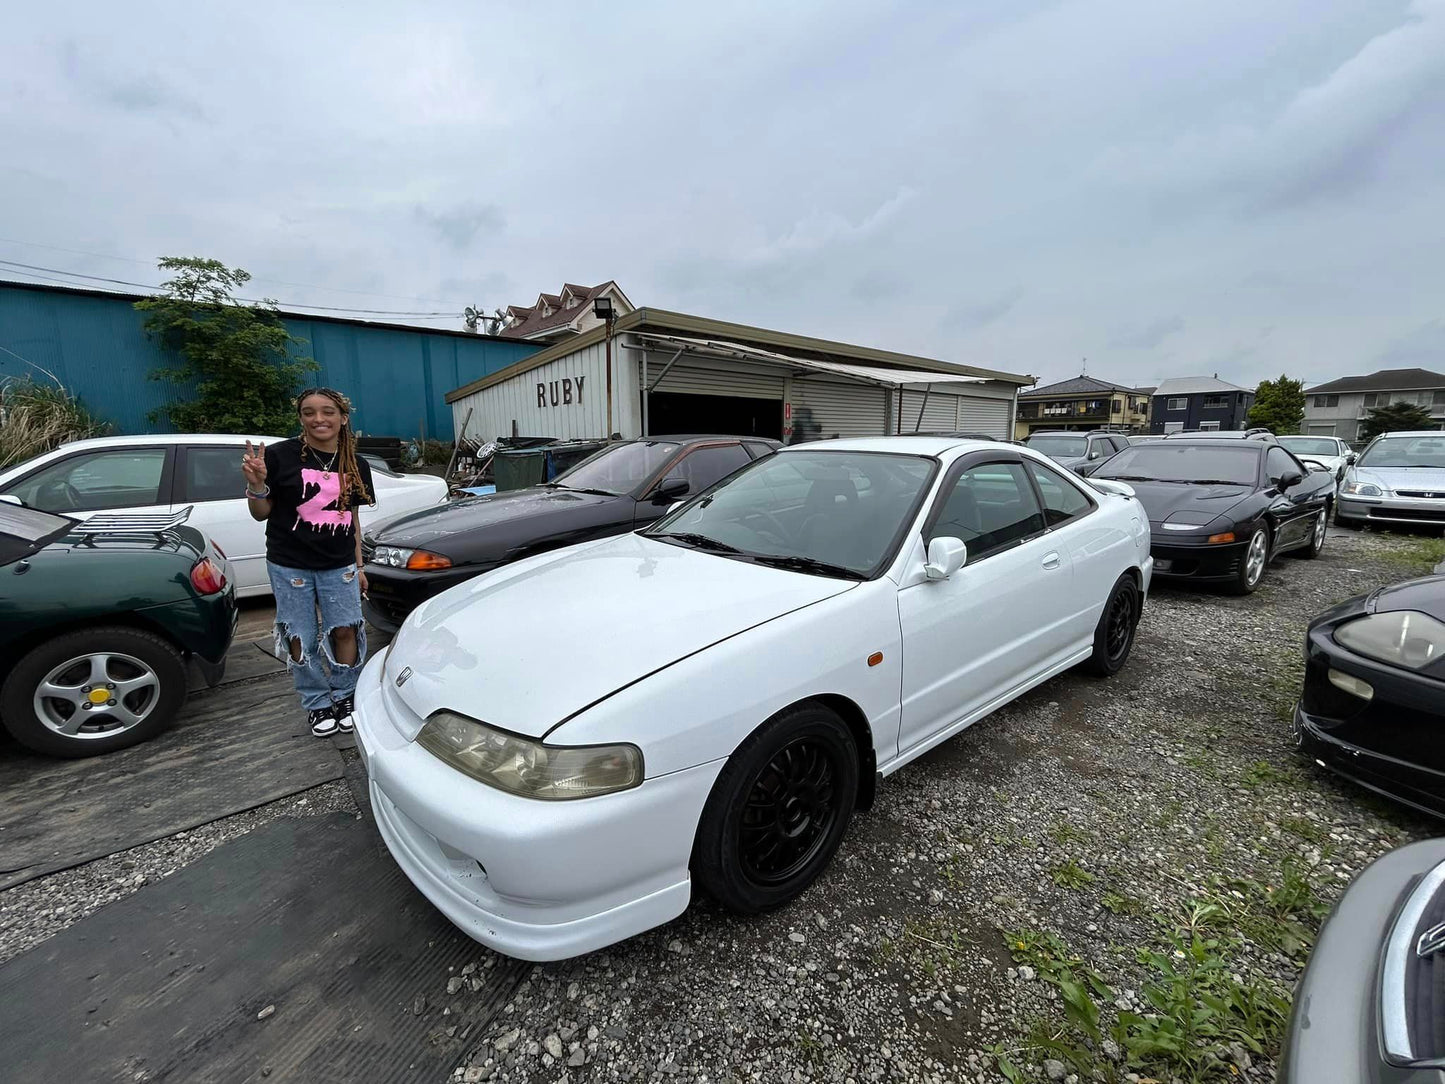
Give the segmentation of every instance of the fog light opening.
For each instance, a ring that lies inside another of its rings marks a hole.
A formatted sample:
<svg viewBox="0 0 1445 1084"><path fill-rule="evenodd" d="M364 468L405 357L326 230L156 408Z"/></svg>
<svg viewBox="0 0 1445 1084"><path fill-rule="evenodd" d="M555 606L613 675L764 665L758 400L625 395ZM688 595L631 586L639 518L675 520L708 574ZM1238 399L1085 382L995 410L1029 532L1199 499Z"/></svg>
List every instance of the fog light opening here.
<svg viewBox="0 0 1445 1084"><path fill-rule="evenodd" d="M1350 694L1367 701L1373 700L1373 687L1366 682L1347 673L1331 668L1328 672L1328 679L1332 685Z"/></svg>

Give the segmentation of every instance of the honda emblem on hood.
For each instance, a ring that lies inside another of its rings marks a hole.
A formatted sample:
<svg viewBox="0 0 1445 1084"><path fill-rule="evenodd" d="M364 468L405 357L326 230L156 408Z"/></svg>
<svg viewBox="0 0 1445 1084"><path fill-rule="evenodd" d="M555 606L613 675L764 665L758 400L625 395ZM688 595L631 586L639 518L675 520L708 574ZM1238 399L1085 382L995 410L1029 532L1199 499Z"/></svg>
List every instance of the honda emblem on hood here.
<svg viewBox="0 0 1445 1084"><path fill-rule="evenodd" d="M395 686L399 688L405 684L412 675L412 669L408 666L400 672L395 680Z"/></svg>
<svg viewBox="0 0 1445 1084"><path fill-rule="evenodd" d="M1417 946L1417 956L1424 958L1445 951L1445 923L1424 932L1420 937Z"/></svg>

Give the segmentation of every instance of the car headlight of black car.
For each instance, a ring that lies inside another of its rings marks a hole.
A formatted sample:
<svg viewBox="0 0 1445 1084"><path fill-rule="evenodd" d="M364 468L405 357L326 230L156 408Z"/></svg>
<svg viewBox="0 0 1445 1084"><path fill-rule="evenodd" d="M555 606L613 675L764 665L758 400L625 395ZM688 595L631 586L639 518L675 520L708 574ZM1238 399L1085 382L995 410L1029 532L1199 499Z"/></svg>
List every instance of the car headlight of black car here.
<svg viewBox="0 0 1445 1084"><path fill-rule="evenodd" d="M1164 533L1161 538L1177 537L1181 542L1218 544L1231 543L1237 540L1232 528L1232 523L1225 517L1216 516L1209 513L1183 510L1171 513L1161 525Z"/></svg>
<svg viewBox="0 0 1445 1084"><path fill-rule="evenodd" d="M1426 614L1415 611L1401 610L1369 615L1343 624L1334 631L1334 639L1343 646L1367 658L1411 670L1422 670L1445 656L1445 624Z"/></svg>
<svg viewBox="0 0 1445 1084"><path fill-rule="evenodd" d="M447 557L424 550L382 545L376 545L371 558L373 564L386 567L404 568L416 571L434 571L452 568L452 561Z"/></svg>

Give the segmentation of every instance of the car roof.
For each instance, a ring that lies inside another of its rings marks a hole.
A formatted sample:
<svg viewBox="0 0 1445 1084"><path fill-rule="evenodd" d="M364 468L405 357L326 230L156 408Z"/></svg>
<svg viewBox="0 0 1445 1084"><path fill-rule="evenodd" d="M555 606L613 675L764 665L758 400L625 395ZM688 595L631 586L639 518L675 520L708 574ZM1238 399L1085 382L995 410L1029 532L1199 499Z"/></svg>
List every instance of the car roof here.
<svg viewBox="0 0 1445 1084"><path fill-rule="evenodd" d="M1218 439L1195 434L1190 434L1179 436L1171 436L1167 443L1171 445L1182 444L1186 445L1193 444L1204 446L1218 447L1221 443ZM1228 446L1266 449L1275 445L1273 441L1265 441L1257 439L1232 441Z"/></svg>
<svg viewBox="0 0 1445 1084"><path fill-rule="evenodd" d="M1413 431L1393 431L1377 435L1376 439L1384 439L1404 437L1431 437L1445 439L1445 430L1415 430Z"/></svg>
<svg viewBox="0 0 1445 1084"><path fill-rule="evenodd" d="M745 436L733 434L652 434L617 443L654 442L668 442L682 444L709 442L717 442L748 441L767 444L780 447L780 442L773 438L749 435Z"/></svg>
<svg viewBox="0 0 1445 1084"><path fill-rule="evenodd" d="M285 437L236 434L144 434L91 438L69 442L59 447L66 451L161 444L234 444L249 440L255 442L279 442L290 438Z"/></svg>
<svg viewBox="0 0 1445 1084"><path fill-rule="evenodd" d="M812 441L782 448L780 452L805 450L880 452L935 456L955 448L997 450L999 442L951 437L914 435L898 436L846 438L834 438Z"/></svg>

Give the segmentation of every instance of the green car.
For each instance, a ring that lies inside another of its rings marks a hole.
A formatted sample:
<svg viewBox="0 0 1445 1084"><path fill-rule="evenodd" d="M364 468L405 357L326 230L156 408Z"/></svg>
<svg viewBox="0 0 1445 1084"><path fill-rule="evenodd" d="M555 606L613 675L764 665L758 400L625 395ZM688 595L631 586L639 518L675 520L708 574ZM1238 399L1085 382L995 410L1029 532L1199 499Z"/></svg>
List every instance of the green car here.
<svg viewBox="0 0 1445 1084"><path fill-rule="evenodd" d="M0 500L0 723L19 743L41 754L78 758L109 752L146 740L171 724L186 701L189 665L196 665L212 687L221 680L237 617L230 567L223 553L200 532L183 524L186 514L100 516L84 522Z"/></svg>

